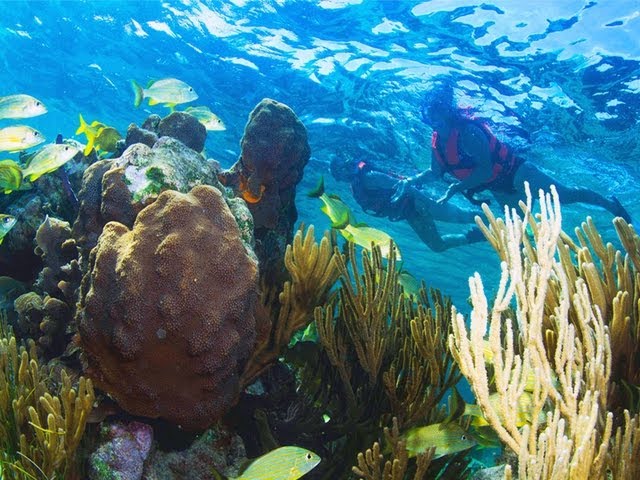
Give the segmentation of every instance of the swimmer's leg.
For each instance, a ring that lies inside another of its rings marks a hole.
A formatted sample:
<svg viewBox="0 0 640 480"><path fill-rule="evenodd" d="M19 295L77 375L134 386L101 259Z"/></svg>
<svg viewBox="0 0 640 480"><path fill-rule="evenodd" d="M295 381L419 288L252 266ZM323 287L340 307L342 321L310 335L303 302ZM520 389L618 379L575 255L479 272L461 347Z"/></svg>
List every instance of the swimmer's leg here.
<svg viewBox="0 0 640 480"><path fill-rule="evenodd" d="M432 250L436 252L441 252L454 247L465 245L485 240L483 235L477 227L473 227L463 234L452 234L440 235L432 216L421 216L416 216L408 217L407 220L410 225L423 242Z"/></svg>
<svg viewBox="0 0 640 480"><path fill-rule="evenodd" d="M514 187L519 190L523 189L524 181L528 181L533 195L537 197L538 190L542 189L548 192L551 184L555 185L557 191L562 204L580 203L585 203L602 207L610 212L615 216L619 216L630 222L631 220L629 214L620 203L615 196L606 197L592 190L585 188L568 186L553 178L530 162L524 162L516 171L514 177Z"/></svg>
<svg viewBox="0 0 640 480"><path fill-rule="evenodd" d="M482 213L480 209L469 208L465 208L457 206L451 202L447 202L440 204L435 200L421 190L412 188L411 190L414 201L415 209L418 215L430 215L435 220L444 221L452 223L473 224L475 221L475 216Z"/></svg>

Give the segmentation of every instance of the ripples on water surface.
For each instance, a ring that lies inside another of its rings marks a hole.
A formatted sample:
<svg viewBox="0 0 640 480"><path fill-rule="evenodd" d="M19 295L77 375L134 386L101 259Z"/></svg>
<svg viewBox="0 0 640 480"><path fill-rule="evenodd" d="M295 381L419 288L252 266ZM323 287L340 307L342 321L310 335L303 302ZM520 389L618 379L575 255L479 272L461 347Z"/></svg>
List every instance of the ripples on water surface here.
<svg viewBox="0 0 640 480"><path fill-rule="evenodd" d="M633 0L611 2L551 1L530 2L505 0L478 5L474 2L449 0L419 1L322 0L318 2L245 0L201 2L187 0L180 2L4 2L0 28L0 67L2 71L2 94L29 93L43 100L51 113L29 122L52 139L58 131L70 136L76 129L78 112L125 130L130 122L140 123L150 112L165 114L161 106L135 111L129 81L176 76L193 86L200 96L198 104L209 105L227 124L226 132L210 132L206 152L227 166L237 159L239 142L248 113L262 97L270 97L289 104L307 126L313 156L299 192L300 219L327 228L317 201L303 196L324 170L328 190L338 193L351 203L361 219L390 232L397 239L412 270L452 295L463 306L467 295L466 277L475 269L494 271L494 255L487 246L464 247L441 255L430 252L406 225L368 217L360 212L344 184L335 183L328 173L329 160L336 155L370 160L401 173L413 173L428 165L430 129L419 120L419 103L437 75L455 83L461 103L493 122L498 134L526 149L526 156L552 170L559 179L585 184L607 194L616 193L635 219L640 218L637 202L640 72L640 6ZM614 239L609 215L580 205L565 208L566 230L592 212L607 239Z"/></svg>

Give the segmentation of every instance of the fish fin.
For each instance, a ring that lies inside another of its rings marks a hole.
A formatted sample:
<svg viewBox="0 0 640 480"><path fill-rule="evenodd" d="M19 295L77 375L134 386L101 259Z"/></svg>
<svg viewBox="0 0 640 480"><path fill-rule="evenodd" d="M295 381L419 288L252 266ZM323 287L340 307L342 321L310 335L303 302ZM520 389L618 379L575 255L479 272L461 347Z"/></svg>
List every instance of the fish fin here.
<svg viewBox="0 0 640 480"><path fill-rule="evenodd" d="M135 94L134 105L136 108L140 106L144 98L144 91L142 87L134 80L131 80L131 84Z"/></svg>
<svg viewBox="0 0 640 480"><path fill-rule="evenodd" d="M452 389L451 397L450 395L448 405L449 409L449 413L446 418L442 423L445 424L457 421L459 417L463 415L465 410L465 403L462 397L455 386Z"/></svg>
<svg viewBox="0 0 640 480"><path fill-rule="evenodd" d="M158 105L156 104L161 103L156 100L152 98L149 98L149 100L148 104L151 106Z"/></svg>
<svg viewBox="0 0 640 480"><path fill-rule="evenodd" d="M328 194L328 197L335 200L338 200L344 203L344 202L338 194Z"/></svg>
<svg viewBox="0 0 640 480"><path fill-rule="evenodd" d="M348 224L349 226L349 216L347 212L342 219L341 218L339 222L332 222L332 223L331 227L340 230L344 229Z"/></svg>
<svg viewBox="0 0 640 480"><path fill-rule="evenodd" d="M87 135L87 139L88 141L83 152L84 156L88 156L91 152L91 151L94 147L95 136L91 135Z"/></svg>
<svg viewBox="0 0 640 480"><path fill-rule="evenodd" d="M311 190L307 193L307 196L313 198L319 198L324 192L324 177L321 175L316 186Z"/></svg>
<svg viewBox="0 0 640 480"><path fill-rule="evenodd" d="M169 108L170 112L174 112L175 110L176 104L174 103L169 103L165 105Z"/></svg>
<svg viewBox="0 0 640 480"><path fill-rule="evenodd" d="M78 134L85 133L85 135L87 131L86 129L87 125L81 113L79 116L80 125L77 130L76 129L75 135L80 135Z"/></svg>

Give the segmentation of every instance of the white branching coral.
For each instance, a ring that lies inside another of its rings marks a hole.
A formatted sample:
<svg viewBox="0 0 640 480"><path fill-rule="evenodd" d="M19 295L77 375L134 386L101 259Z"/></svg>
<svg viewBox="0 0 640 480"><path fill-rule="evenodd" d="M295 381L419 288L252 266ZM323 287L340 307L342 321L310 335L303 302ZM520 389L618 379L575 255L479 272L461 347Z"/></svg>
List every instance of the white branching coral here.
<svg viewBox="0 0 640 480"><path fill-rule="evenodd" d="M469 331L462 315L454 310L453 334L449 337L449 346L463 374L468 380L485 417L505 445L519 456L518 475L520 479L602 479L612 461L608 449L612 433L613 415L606 410L612 356L608 328L599 307L592 301L585 280L576 278L572 287L558 255L558 241L562 232L559 198L553 186L549 195L539 191L540 214L535 217L531 214L531 196L527 185L527 205L521 204L524 219L513 209L505 208L505 219L495 219L488 208L484 208L490 227L477 222L500 255L502 272L497 295L490 309L480 276L476 273L469 281L473 306ZM517 426L519 400L527 389L532 396L530 423L521 428ZM559 300L551 313L544 310L551 284ZM544 339L550 327L556 335L552 348ZM488 341L492 352L492 366L485 362L485 349ZM569 309L577 312L577 320L569 321ZM489 401L494 389L500 402ZM627 429L638 425L627 419Z"/></svg>

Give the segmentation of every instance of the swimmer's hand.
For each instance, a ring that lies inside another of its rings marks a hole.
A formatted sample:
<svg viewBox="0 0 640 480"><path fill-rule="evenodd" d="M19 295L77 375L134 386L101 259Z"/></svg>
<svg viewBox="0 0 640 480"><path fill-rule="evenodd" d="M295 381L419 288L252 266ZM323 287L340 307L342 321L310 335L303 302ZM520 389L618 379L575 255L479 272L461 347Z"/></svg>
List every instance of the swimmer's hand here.
<svg viewBox="0 0 640 480"><path fill-rule="evenodd" d="M456 193L460 190L461 186L460 182L453 182L449 187L444 195L440 197L437 201L438 204L441 205L445 203Z"/></svg>
<svg viewBox="0 0 640 480"><path fill-rule="evenodd" d="M392 195L390 201L391 206L395 206L399 204L403 201L407 194L409 183L409 179L402 179L395 184L393 188Z"/></svg>
<svg viewBox="0 0 640 480"><path fill-rule="evenodd" d="M465 197L474 205L479 206L481 206L484 202L488 205L492 204L490 199L485 197L477 198L475 196L475 192L471 192L468 190L464 192Z"/></svg>

